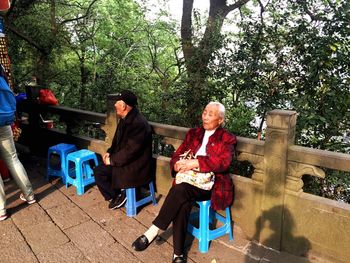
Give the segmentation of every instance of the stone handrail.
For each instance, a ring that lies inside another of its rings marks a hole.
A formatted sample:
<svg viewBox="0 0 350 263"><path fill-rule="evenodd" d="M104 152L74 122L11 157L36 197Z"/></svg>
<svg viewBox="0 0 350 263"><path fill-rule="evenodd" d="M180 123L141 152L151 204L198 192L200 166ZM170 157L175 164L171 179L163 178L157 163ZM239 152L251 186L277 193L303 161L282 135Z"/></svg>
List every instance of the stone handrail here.
<svg viewBox="0 0 350 263"><path fill-rule="evenodd" d="M294 145L289 147L288 152L288 160L290 161L307 164L322 167L343 171L350 172L350 155L342 153L334 152L323 150L315 149L299 146Z"/></svg>
<svg viewBox="0 0 350 263"><path fill-rule="evenodd" d="M77 120L82 120L92 122L100 123L104 123L104 122L106 118L106 114L99 113L88 111L62 106L47 106L47 108L48 112L62 116L72 119Z"/></svg>

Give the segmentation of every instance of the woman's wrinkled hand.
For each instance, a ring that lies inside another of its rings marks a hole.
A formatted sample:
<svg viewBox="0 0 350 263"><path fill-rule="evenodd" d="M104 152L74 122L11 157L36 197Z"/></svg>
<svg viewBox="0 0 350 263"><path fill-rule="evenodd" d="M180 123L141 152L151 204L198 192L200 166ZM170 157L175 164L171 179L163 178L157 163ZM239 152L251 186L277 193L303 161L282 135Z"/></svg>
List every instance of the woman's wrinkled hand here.
<svg viewBox="0 0 350 263"><path fill-rule="evenodd" d="M177 172L185 172L199 167L199 164L197 159L192 159L188 160L187 159L183 160L180 160L176 162L174 166L174 170Z"/></svg>

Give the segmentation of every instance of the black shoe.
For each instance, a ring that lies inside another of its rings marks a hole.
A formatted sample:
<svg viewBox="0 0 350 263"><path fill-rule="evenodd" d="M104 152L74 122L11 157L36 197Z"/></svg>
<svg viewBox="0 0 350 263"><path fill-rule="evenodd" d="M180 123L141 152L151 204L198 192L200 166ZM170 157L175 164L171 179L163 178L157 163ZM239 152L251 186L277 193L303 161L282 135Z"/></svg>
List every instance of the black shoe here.
<svg viewBox="0 0 350 263"><path fill-rule="evenodd" d="M108 207L111 211L112 210L116 209L116 205L119 199L119 196L118 196L114 198L109 201Z"/></svg>
<svg viewBox="0 0 350 263"><path fill-rule="evenodd" d="M175 257L172 262L173 263L186 263L186 261L184 257L182 256L178 256L180 257Z"/></svg>
<svg viewBox="0 0 350 263"><path fill-rule="evenodd" d="M146 250L150 243L149 241L145 235L142 235L136 239L132 244L132 248L136 251L141 251Z"/></svg>
<svg viewBox="0 0 350 263"><path fill-rule="evenodd" d="M119 195L115 198L111 200L108 206L110 210L112 210L117 209L121 207L125 204L126 200L127 200L125 191L122 191L120 195Z"/></svg>

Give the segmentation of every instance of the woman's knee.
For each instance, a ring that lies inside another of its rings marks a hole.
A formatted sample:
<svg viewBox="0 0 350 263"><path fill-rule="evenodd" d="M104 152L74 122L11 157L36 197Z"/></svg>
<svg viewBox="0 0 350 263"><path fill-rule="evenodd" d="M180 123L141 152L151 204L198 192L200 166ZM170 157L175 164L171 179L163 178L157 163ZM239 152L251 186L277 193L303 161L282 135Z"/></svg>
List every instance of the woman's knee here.
<svg viewBox="0 0 350 263"><path fill-rule="evenodd" d="M176 184L172 186L169 192L170 195L174 195L178 197L181 196L185 196L188 190L188 188L186 184L187 183L179 183L181 184Z"/></svg>

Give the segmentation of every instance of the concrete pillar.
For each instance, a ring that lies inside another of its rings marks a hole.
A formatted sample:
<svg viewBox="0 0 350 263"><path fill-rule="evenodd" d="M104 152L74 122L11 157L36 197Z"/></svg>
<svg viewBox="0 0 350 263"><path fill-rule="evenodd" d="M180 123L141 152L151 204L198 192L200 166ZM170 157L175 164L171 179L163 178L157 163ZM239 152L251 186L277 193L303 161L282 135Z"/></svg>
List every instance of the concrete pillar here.
<svg viewBox="0 0 350 263"><path fill-rule="evenodd" d="M297 113L293 111L273 110L267 114L267 124L265 146L264 152L265 176L263 179L263 192L261 220L260 222L261 228L259 241L264 245L271 247L277 250L281 250L281 244L283 220L283 210L286 180L288 173L288 168L287 151L289 145L294 144Z"/></svg>

